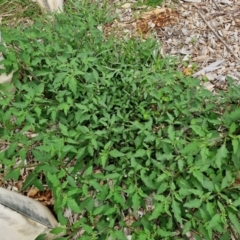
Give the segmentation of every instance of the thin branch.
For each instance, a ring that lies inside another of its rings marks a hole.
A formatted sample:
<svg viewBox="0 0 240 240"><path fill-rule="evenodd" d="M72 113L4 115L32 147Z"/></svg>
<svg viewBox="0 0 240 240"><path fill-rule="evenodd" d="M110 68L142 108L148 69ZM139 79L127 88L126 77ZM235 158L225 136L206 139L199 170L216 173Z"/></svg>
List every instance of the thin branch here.
<svg viewBox="0 0 240 240"><path fill-rule="evenodd" d="M194 3L194 5L198 12L201 17L206 24L214 34L225 46L228 50L236 59L237 60L240 62L240 60L236 54L235 56L235 54L232 50L227 44L217 33L207 21L199 10L199 9Z"/></svg>

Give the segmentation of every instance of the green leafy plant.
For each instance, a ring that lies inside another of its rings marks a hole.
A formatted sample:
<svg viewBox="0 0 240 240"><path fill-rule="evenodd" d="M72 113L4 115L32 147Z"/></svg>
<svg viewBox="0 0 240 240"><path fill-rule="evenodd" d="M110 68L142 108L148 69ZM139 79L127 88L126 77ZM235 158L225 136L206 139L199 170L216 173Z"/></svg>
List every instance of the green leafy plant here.
<svg viewBox="0 0 240 240"><path fill-rule="evenodd" d="M4 167L1 171L5 181L11 179L18 180L20 176L20 169L35 168L29 174L23 185L23 190L33 185L41 190L45 184L53 191L55 201L54 208L59 221L69 229L69 235L61 239L73 239L78 234L83 239L127 239L126 227L132 239L183 239L189 231L198 239L230 239L231 234L240 234L239 219L239 185L234 184L239 167L240 152L239 147L239 122L240 118L239 101L240 89L229 80L229 92L214 95L200 86L199 80L185 76L174 70L174 64L166 59L162 59L155 53L159 47L153 40L142 41L134 39L124 40L105 37L97 27L107 21L104 14L99 14L99 5L82 3L75 4L65 15L57 15L54 22L47 25L39 21L29 28L3 29L3 36L8 48L0 47L6 58L4 62L8 71L15 70L14 83L16 90L14 94L2 94L0 111L1 139L8 145L0 154L1 163ZM63 212L68 208L78 216L72 224Z"/></svg>

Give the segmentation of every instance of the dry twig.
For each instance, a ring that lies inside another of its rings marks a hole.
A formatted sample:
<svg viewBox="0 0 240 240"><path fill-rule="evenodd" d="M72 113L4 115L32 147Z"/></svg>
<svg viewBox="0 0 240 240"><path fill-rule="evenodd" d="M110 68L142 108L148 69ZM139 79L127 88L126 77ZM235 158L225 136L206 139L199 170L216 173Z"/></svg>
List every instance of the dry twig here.
<svg viewBox="0 0 240 240"><path fill-rule="evenodd" d="M237 60L240 62L240 60L236 54L235 56L235 54L225 41L220 37L217 33L207 21L199 10L199 9L194 3L194 6L197 10L199 14L203 20L209 28L214 34L225 46L228 50L236 59Z"/></svg>

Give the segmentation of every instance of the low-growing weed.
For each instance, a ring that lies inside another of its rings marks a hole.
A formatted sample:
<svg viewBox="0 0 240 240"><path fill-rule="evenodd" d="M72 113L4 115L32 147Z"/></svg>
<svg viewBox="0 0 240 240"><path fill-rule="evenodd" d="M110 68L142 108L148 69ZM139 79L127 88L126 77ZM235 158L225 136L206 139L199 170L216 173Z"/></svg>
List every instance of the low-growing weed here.
<svg viewBox="0 0 240 240"><path fill-rule="evenodd" d="M214 95L201 87L197 79L185 76L173 69L173 65L155 55L158 45L152 40L143 41L132 39L127 41L111 38L106 39L97 27L106 20L103 15L97 17L98 8L91 4L92 11L83 10L84 4L79 2L81 11L56 16L54 23L47 25L37 21L31 28L4 29L2 34L9 49L1 48L6 57L5 64L8 71L15 70L14 83L16 90L14 95L3 95L1 100L0 115L0 124L1 140L8 144L6 149L0 152L0 160L3 167L1 171L5 181L12 179L18 181L21 176L21 169L34 168L27 177L21 189L26 189L33 185L41 190L45 184L53 191L55 201L54 208L60 222L69 226L69 236L61 239L74 239L74 235L78 233L82 239L127 239L127 235L131 235L131 239L184 239L186 233L192 232L196 239L230 239L232 227L235 234L240 234L239 217L239 185L235 182L236 174L240 167L240 141L239 124L240 116L239 103L240 89L229 82L229 92ZM71 224L63 214L67 207L79 216Z"/></svg>

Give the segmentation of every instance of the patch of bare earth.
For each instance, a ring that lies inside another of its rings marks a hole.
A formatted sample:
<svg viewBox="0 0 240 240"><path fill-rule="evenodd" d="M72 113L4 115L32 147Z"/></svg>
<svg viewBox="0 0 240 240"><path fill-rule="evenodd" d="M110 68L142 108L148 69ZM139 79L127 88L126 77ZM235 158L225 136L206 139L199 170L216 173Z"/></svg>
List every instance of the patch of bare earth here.
<svg viewBox="0 0 240 240"><path fill-rule="evenodd" d="M125 3L118 1L118 7L116 10L117 20L105 26L104 30L107 35L111 33L125 38L134 37L141 35L145 38L151 34L162 43L162 47L161 52L162 56L175 56L180 57L181 62L185 63L178 67L184 73L201 79L204 77L204 84L206 88L212 91L217 88L226 89L226 77L230 75L239 85L240 81L240 40L239 36L240 30L240 2L237 0L187 0L174 3L170 0L165 5L153 10L145 6L136 8L134 1Z"/></svg>

